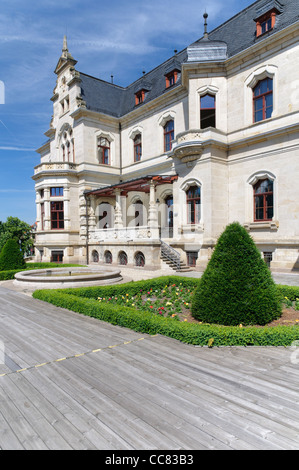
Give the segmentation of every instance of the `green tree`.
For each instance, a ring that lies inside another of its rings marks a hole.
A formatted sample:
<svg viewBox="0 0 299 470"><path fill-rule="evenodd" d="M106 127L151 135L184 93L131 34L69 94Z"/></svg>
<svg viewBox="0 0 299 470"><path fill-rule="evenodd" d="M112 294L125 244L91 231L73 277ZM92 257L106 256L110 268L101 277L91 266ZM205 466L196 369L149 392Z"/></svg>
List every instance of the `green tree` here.
<svg viewBox="0 0 299 470"><path fill-rule="evenodd" d="M192 304L192 315L200 321L225 325L244 325L255 324L264 325L281 316L282 311L277 291L269 269L263 259L252 238L239 223L231 223L225 230L219 238L211 258L194 294Z"/></svg>
<svg viewBox="0 0 299 470"><path fill-rule="evenodd" d="M23 254L16 240L14 239L9 239L5 244L1 251L0 256L0 271L3 271L17 269L21 269L26 267L26 265Z"/></svg>
<svg viewBox="0 0 299 470"><path fill-rule="evenodd" d="M24 254L27 254L33 246L32 232L32 228L30 225L16 217L8 217L5 223L0 221L0 252L5 244L9 239L15 239Z"/></svg>

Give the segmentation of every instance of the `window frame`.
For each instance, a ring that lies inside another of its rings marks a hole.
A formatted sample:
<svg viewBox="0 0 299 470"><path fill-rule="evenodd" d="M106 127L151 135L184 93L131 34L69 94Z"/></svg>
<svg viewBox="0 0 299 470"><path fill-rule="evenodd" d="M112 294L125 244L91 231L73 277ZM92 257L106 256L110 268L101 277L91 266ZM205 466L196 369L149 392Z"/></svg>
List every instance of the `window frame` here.
<svg viewBox="0 0 299 470"><path fill-rule="evenodd" d="M175 69L165 75L166 87L167 88L169 88L173 86L177 83L178 77L178 70Z"/></svg>
<svg viewBox="0 0 299 470"><path fill-rule="evenodd" d="M201 212L200 208L201 204L201 187L194 184L193 184L186 189L186 193L187 215L187 224L190 225L195 225L200 223L201 216ZM191 197L188 196L189 191L191 190L194 189L199 192L199 196ZM192 222L192 213L194 214L194 219ZM199 207L198 210L196 209L198 204ZM193 211L192 212L192 207L193 207ZM199 201L198 203L196 202Z"/></svg>
<svg viewBox="0 0 299 470"><path fill-rule="evenodd" d="M172 142L174 139L174 119L170 119L164 124L163 128L164 146L164 152L168 152L172 150ZM172 122L172 128L168 129L168 127Z"/></svg>
<svg viewBox="0 0 299 470"><path fill-rule="evenodd" d="M273 220L274 214L274 187L273 180L266 178L262 178L255 182L253 186L253 198L254 222L268 222ZM264 181L268 181L272 186L272 190L258 193L257 189ZM263 198L263 206L256 206L256 199L261 197ZM263 210L263 218L257 218L257 212L259 208ZM268 205L267 197L272 196L272 206ZM268 217L268 213L267 212L272 209L272 217Z"/></svg>
<svg viewBox="0 0 299 470"><path fill-rule="evenodd" d="M98 138L97 147L99 164L105 165L107 166L111 165L111 142L107 137L103 136L99 136ZM108 149L108 156L106 157L105 155L105 151L107 151ZM105 144L108 143L108 145L106 145L102 144L102 141L105 141ZM106 163L105 160L107 158L108 161Z"/></svg>
<svg viewBox="0 0 299 470"><path fill-rule="evenodd" d="M217 128L216 127L216 95L208 91L208 92L205 93L200 95L200 129L205 129L209 127ZM202 104L202 100L207 96L213 98L214 102L214 106L212 107L203 107ZM202 125L204 119L213 119L213 124L215 125ZM208 118L204 117L203 118L204 111L214 111L213 116L209 116Z"/></svg>
<svg viewBox="0 0 299 470"><path fill-rule="evenodd" d="M50 207L51 219L51 230L64 230L64 202L62 201L51 201ZM61 218L59 214L62 214L62 218ZM58 224L55 227L54 224ZM53 216L56 215L56 217Z"/></svg>
<svg viewBox="0 0 299 470"><path fill-rule="evenodd" d="M264 78L258 81L252 89L253 97L253 122L256 123L261 122L272 117L273 112L273 78L267 77ZM264 81L267 81L267 91L265 92L260 93L259 95L255 95L255 91ZM259 100L262 99L262 108L256 109L256 104L258 100ZM267 99L268 95L272 97L272 104L271 106L267 106ZM267 109L271 107L271 116L267 118ZM262 119L257 119L257 113L262 111ZM271 89L268 90L268 83L270 83L271 81Z"/></svg>
<svg viewBox="0 0 299 470"><path fill-rule="evenodd" d="M256 24L256 36L257 38L265 34L273 29L275 25L276 21L277 11L276 9L272 9L266 13L255 20ZM265 25L265 29L263 31L263 25Z"/></svg>
<svg viewBox="0 0 299 470"><path fill-rule="evenodd" d="M143 103L145 98L145 90L143 89L135 93L135 106L137 106Z"/></svg>
<svg viewBox="0 0 299 470"><path fill-rule="evenodd" d="M140 133L136 135L133 140L134 150L134 162L138 162L141 161L142 155L142 136ZM138 142L137 140L138 138Z"/></svg>
<svg viewBox="0 0 299 470"><path fill-rule="evenodd" d="M63 197L64 195L64 188L62 187L50 187L50 197ZM54 192L55 189L55 194Z"/></svg>

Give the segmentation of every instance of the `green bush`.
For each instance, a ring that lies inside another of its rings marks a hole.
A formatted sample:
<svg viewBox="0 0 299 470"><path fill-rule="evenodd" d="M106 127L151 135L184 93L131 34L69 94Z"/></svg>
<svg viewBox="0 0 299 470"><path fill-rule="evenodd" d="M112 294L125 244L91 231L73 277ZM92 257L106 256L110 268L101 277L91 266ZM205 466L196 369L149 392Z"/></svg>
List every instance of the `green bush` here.
<svg viewBox="0 0 299 470"><path fill-rule="evenodd" d="M192 315L200 321L225 325L264 325L280 317L282 312L281 305L277 290L268 268L254 242L245 229L238 223L231 223L225 230L219 238L211 258L193 297L192 308Z"/></svg>
<svg viewBox="0 0 299 470"><path fill-rule="evenodd" d="M146 333L151 335L158 334L174 338L185 343L202 346L250 346L290 346L292 342L299 339L299 326L253 327L226 326L201 324L175 321L174 319L157 316L149 312L141 312L133 308L122 307L103 302L99 303L96 299L100 296L121 295L127 293L134 295L142 289L147 290L157 288L176 283L191 289L198 285L198 279L171 276L158 278L145 281L132 282L125 284L85 288L50 290L40 290L34 292L33 297L76 312L93 317L106 322L128 328L142 333ZM289 286L278 286L280 296L284 297ZM293 289L294 296L299 298L299 287Z"/></svg>
<svg viewBox="0 0 299 470"><path fill-rule="evenodd" d="M26 268L26 263L22 252L20 249L18 244L15 239L9 239L5 244L1 251L0 256L0 271L19 269Z"/></svg>

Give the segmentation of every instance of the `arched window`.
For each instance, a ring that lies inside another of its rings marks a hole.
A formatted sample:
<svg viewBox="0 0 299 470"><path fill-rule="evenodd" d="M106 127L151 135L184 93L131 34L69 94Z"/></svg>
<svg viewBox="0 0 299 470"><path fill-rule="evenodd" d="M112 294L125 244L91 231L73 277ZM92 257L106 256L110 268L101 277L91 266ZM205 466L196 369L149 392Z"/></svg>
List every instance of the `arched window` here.
<svg viewBox="0 0 299 470"><path fill-rule="evenodd" d="M169 233L169 237L173 237L173 220L174 222L173 213L173 197L174 196L170 195L165 198L166 212L166 226L168 229Z"/></svg>
<svg viewBox="0 0 299 470"><path fill-rule="evenodd" d="M106 264L112 264L112 253L108 250L106 251L105 251L104 255L104 259Z"/></svg>
<svg viewBox="0 0 299 470"><path fill-rule="evenodd" d="M145 263L145 257L143 253L141 252L137 252L135 255L135 265L139 267L144 267Z"/></svg>
<svg viewBox="0 0 299 470"><path fill-rule="evenodd" d="M134 161L136 162L141 160L142 154L142 145L141 134L139 134L135 136L134 141Z"/></svg>
<svg viewBox="0 0 299 470"><path fill-rule="evenodd" d="M200 219L200 204L201 200L200 193L200 187L198 186L192 186L186 191L187 207L187 218L188 224L195 224L199 223Z"/></svg>
<svg viewBox="0 0 299 470"><path fill-rule="evenodd" d="M74 143L73 132L72 128L68 125L68 126L63 128L66 129L62 132L61 137L61 147L62 161L65 162L74 163L75 161L75 150Z"/></svg>
<svg viewBox="0 0 299 470"><path fill-rule="evenodd" d="M107 138L103 137L100 137L98 140L98 155L99 163L101 164L110 165L110 142Z"/></svg>
<svg viewBox="0 0 299 470"><path fill-rule="evenodd" d="M135 219L135 226L138 227L143 225L143 204L141 200L137 200L134 204L135 212L135 216L134 221Z"/></svg>
<svg viewBox="0 0 299 470"><path fill-rule="evenodd" d="M266 78L259 81L253 89L253 104L254 122L258 122L266 119L272 117L273 105L273 80L270 78Z"/></svg>
<svg viewBox="0 0 299 470"><path fill-rule="evenodd" d="M100 229L108 229L113 227L113 207L107 202L101 202L97 208L97 212L96 214L98 217L98 222L97 227Z"/></svg>
<svg viewBox="0 0 299 470"><path fill-rule="evenodd" d="M127 265L128 262L127 255L124 251L121 251L118 256L118 260L120 265Z"/></svg>
<svg viewBox="0 0 299 470"><path fill-rule="evenodd" d="M172 148L172 141L174 138L174 120L170 120L165 124L164 129L164 151L166 152L171 150Z"/></svg>
<svg viewBox="0 0 299 470"><path fill-rule="evenodd" d="M269 221L273 219L273 187L273 182L269 179L264 179L259 181L253 186L254 194L254 221Z"/></svg>
<svg viewBox="0 0 299 470"><path fill-rule="evenodd" d="M209 127L216 127L216 116L215 99L215 95L207 94L204 95L200 97L200 125L201 129L203 129Z"/></svg>
<svg viewBox="0 0 299 470"><path fill-rule="evenodd" d="M96 263L99 262L99 255L97 251L95 250L93 250L92 253L92 261Z"/></svg>

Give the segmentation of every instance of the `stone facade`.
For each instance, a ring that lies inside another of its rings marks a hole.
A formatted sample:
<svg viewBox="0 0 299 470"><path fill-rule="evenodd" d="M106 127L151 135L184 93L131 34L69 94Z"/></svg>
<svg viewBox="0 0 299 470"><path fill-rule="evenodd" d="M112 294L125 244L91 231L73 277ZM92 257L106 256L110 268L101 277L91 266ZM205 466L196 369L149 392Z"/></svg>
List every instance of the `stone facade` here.
<svg viewBox="0 0 299 470"><path fill-rule="evenodd" d="M272 270L292 270L299 267L299 193L297 182L299 147L299 81L296 77L299 60L298 34L299 30L298 14L292 14L293 0L283 5L275 1L265 2L260 0L209 34L206 23L204 37L188 47L127 88L122 88L76 71L76 62L69 52L65 38L62 53L56 68L57 81L53 96L53 115L50 128L46 133L48 140L38 151L42 160L34 171L37 211L36 260L56 260L71 263L104 263L136 265L154 269L161 268L161 239L175 249L183 261L199 270L204 269L219 236L227 224L237 220L247 228ZM136 152L136 139L141 136L141 159ZM274 24L267 23L267 14L276 17ZM258 36L256 24L267 29ZM167 140L167 125L172 122L173 127ZM258 105L253 96L261 89ZM243 24L237 36L232 34ZM272 87L263 92L264 85ZM266 193L261 190L266 185Z"/></svg>

